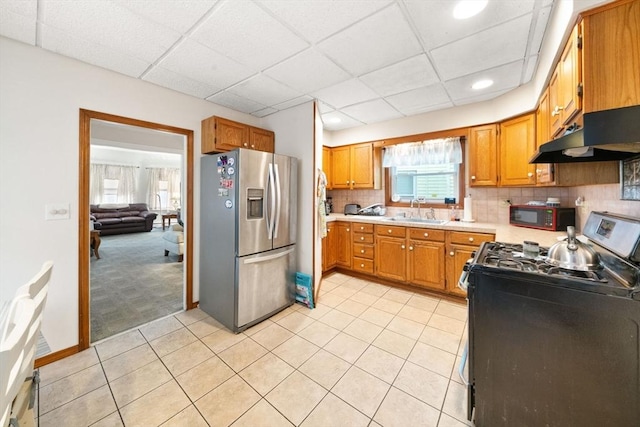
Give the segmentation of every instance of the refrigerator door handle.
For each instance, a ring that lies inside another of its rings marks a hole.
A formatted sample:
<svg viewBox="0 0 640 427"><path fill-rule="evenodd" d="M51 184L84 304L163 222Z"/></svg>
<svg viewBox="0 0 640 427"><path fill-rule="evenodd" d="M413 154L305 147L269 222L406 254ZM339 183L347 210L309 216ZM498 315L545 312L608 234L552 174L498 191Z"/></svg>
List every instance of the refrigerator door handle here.
<svg viewBox="0 0 640 427"><path fill-rule="evenodd" d="M291 248L287 250L276 254L261 256L254 257L244 260L243 261L244 264L250 264L264 262L283 257L293 252L295 248Z"/></svg>
<svg viewBox="0 0 640 427"><path fill-rule="evenodd" d="M269 204L267 214L267 230L269 239L273 239L273 232L275 216L276 202L276 198L274 176L273 164L270 162L268 173L268 190Z"/></svg>
<svg viewBox="0 0 640 427"><path fill-rule="evenodd" d="M277 204L276 205L276 212L274 218L274 226L273 237L274 239L278 237L278 232L280 220L281 209L282 203L282 199L279 170L277 164L274 164L275 178L275 187Z"/></svg>

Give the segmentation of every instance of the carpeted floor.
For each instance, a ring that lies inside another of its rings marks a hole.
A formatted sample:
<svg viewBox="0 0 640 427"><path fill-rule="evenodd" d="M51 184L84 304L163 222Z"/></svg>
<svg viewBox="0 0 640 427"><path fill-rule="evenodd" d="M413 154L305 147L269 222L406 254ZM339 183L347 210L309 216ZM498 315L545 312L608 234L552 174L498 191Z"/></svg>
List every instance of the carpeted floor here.
<svg viewBox="0 0 640 427"><path fill-rule="evenodd" d="M91 273L90 295L91 325L91 342L97 341L181 310L183 306L183 263L177 262L177 255L170 253L168 257L164 257L161 228L155 228L150 232L145 232L106 236L102 236L99 251L101 260L92 255L90 263Z"/></svg>

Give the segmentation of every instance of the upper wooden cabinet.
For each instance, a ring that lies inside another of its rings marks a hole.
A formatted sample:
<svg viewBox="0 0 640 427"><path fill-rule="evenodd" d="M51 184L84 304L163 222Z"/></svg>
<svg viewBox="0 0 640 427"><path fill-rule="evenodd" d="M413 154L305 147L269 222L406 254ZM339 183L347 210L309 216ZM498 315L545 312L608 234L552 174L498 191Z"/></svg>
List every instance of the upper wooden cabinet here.
<svg viewBox="0 0 640 427"><path fill-rule="evenodd" d="M535 118L534 114L527 114L504 122L500 123L500 185L505 186L521 186L536 185L536 180L535 171L536 165L528 163L530 158L536 150L535 129Z"/></svg>
<svg viewBox="0 0 640 427"><path fill-rule="evenodd" d="M536 149L550 140L550 110L549 89L547 88L541 97L535 116L536 128ZM547 184L552 183L554 179L553 174L553 164L536 164L536 184Z"/></svg>
<svg viewBox="0 0 640 427"><path fill-rule="evenodd" d="M470 128L469 136L469 164L470 186L494 186L498 185L498 164L497 125L492 124Z"/></svg>
<svg viewBox="0 0 640 427"><path fill-rule="evenodd" d="M327 189L333 189L333 181L332 166L331 168L332 162L331 160L332 156L332 152L329 147L323 146L322 155L323 155L322 162L322 169L326 176L327 180Z"/></svg>
<svg viewBox="0 0 640 427"><path fill-rule="evenodd" d="M583 14L584 64L583 76L584 84L584 109L585 113L640 104L640 25L640 1L630 0L611 3Z"/></svg>
<svg viewBox="0 0 640 427"><path fill-rule="evenodd" d="M269 152L274 152L275 146L275 136L274 132L267 130L258 128L230 120L219 117L213 116L202 121L201 150L202 154L208 154L233 150L237 148L246 148Z"/></svg>
<svg viewBox="0 0 640 427"><path fill-rule="evenodd" d="M372 143L361 143L352 145L336 147L331 148L331 160L332 188L337 189L370 189L374 188L374 152Z"/></svg>

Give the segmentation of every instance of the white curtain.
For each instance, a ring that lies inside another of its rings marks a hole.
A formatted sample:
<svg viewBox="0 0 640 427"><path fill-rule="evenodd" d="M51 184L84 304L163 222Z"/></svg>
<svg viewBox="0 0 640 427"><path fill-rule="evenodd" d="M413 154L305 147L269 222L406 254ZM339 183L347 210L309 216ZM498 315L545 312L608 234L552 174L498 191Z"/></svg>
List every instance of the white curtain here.
<svg viewBox="0 0 640 427"><path fill-rule="evenodd" d="M133 166L126 166L102 164L98 164L92 163L90 174L90 200L92 204L98 204L103 203L104 189L104 179L118 180L117 195L117 203L131 203L135 202L134 198L136 193L136 177L137 167Z"/></svg>
<svg viewBox="0 0 640 427"><path fill-rule="evenodd" d="M449 138L429 140L421 142L399 144L385 147L383 159L383 167L411 166L430 165L437 164L462 163L462 150L459 137Z"/></svg>
<svg viewBox="0 0 640 427"><path fill-rule="evenodd" d="M181 177L179 168L147 168L148 176L148 203L151 209L160 210L173 210L175 200L180 206L181 202L180 187ZM166 191L166 196L165 201L161 202L160 194ZM166 182L166 187L161 186L161 181Z"/></svg>

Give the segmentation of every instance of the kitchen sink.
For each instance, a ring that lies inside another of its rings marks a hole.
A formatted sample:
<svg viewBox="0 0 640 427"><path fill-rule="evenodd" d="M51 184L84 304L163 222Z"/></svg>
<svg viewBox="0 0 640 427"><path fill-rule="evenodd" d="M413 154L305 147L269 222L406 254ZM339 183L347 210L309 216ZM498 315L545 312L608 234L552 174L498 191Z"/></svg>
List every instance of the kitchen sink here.
<svg viewBox="0 0 640 427"><path fill-rule="evenodd" d="M449 220L430 219L422 218L411 218L395 217L392 217L385 219L386 221L409 222L427 224L439 225L443 225L449 222Z"/></svg>

